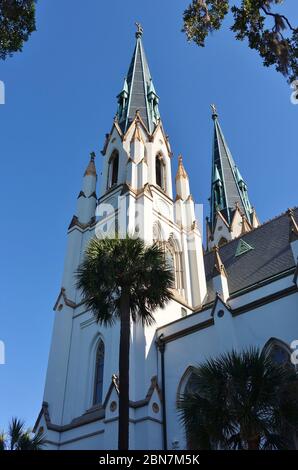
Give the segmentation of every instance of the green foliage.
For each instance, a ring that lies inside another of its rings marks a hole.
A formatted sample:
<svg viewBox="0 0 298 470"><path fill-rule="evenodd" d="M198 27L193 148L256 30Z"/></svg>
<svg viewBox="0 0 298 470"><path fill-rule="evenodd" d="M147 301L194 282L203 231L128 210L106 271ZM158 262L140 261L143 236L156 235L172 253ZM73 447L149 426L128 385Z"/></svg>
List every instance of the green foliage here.
<svg viewBox="0 0 298 470"><path fill-rule="evenodd" d="M282 366L272 362L269 356L261 353L256 349L251 349L240 353L232 352L210 360L193 369L191 388L185 390L178 400L178 409L182 423L185 427L188 439L194 449L214 449L218 448L229 449L284 449L291 446L293 434L298 428L298 377L294 368Z"/></svg>
<svg viewBox="0 0 298 470"><path fill-rule="evenodd" d="M173 273L166 263L163 250L156 245L146 246L142 240L128 237L124 239L116 238L92 239L87 248L84 261L80 266L77 273L77 287L82 290L83 300L87 308L92 310L96 316L99 323L106 325L113 324L120 314L121 310L121 293L126 292L129 297L129 306L133 322L139 317L144 324L151 324L154 320L153 313L156 308L164 306L171 296L170 288L173 284Z"/></svg>
<svg viewBox="0 0 298 470"><path fill-rule="evenodd" d="M7 435L3 432L0 435L0 450L41 450L45 444L44 434L40 431L33 436L30 429L25 429L25 425L24 422L16 418L12 418L9 427Z"/></svg>
<svg viewBox="0 0 298 470"><path fill-rule="evenodd" d="M225 0L219 2L211 0L195 0L184 13L184 27L183 31L186 33L188 40L192 40L200 46L205 47L205 40L209 33L214 31L220 29L222 22L229 10L229 2Z"/></svg>
<svg viewBox="0 0 298 470"><path fill-rule="evenodd" d="M207 36L214 31L220 28L225 17L230 10L233 15L234 22L230 29L235 33L236 40L242 40L247 39L249 47L258 51L263 60L263 65L268 66L275 65L277 71L287 77L289 82L298 78L298 27L294 28L286 17L280 13L273 12L271 8L284 2L281 0L246 0L238 1L239 5L230 5L229 0L193 0L184 13L184 26L183 30L186 34L189 41L193 41L200 46L204 47Z"/></svg>
<svg viewBox="0 0 298 470"><path fill-rule="evenodd" d="M27 41L32 32L36 31L35 18L35 6L36 0L0 0L0 59L4 60L15 52L21 51L24 43Z"/></svg>

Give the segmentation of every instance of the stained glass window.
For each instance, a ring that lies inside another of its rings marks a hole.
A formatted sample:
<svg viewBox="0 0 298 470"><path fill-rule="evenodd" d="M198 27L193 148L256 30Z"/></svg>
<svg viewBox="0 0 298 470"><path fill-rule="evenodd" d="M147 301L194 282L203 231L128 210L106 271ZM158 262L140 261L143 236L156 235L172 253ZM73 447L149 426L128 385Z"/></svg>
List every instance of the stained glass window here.
<svg viewBox="0 0 298 470"><path fill-rule="evenodd" d="M99 343L97 350L96 357L95 375L94 396L93 404L102 404L103 384L104 360L104 344L102 340Z"/></svg>

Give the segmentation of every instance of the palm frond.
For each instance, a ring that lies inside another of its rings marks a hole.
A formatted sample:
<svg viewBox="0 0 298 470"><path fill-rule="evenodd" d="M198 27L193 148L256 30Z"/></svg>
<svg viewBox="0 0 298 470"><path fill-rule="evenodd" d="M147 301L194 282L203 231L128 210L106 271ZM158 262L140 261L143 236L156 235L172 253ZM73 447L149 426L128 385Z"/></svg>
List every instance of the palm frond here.
<svg viewBox="0 0 298 470"><path fill-rule="evenodd" d="M43 450L43 449L45 445L45 437L44 433L40 432L40 431L34 435L32 435L31 430L30 431L29 429L24 432L23 432L18 441L16 448L16 450Z"/></svg>
<svg viewBox="0 0 298 470"><path fill-rule="evenodd" d="M174 274L166 264L163 250L156 244L148 247L142 239L126 237L125 239L116 238L92 239L87 246L84 259L76 272L77 286L81 291L83 301L87 309L92 310L98 322L105 325L112 325L120 315L121 292L128 292L132 321L141 320L142 324L151 325L154 321L153 312L158 308L163 308L172 296L171 288L173 287Z"/></svg>
<svg viewBox="0 0 298 470"><path fill-rule="evenodd" d="M24 431L24 421L21 420L15 417L13 417L9 425L9 429L8 431L10 443L10 450L14 450L14 449L18 444L18 442L22 435Z"/></svg>
<svg viewBox="0 0 298 470"><path fill-rule="evenodd" d="M179 398L177 405L181 421L192 441L199 443L203 432L208 434L210 442L214 448L229 448L236 449L247 448L248 442L260 442L260 448L269 449L290 448L294 433L298 428L298 379L297 372L274 363L268 355L261 354L257 348L250 348L239 353L235 351L223 354L217 358L208 360L193 369L190 385Z"/></svg>
<svg viewBox="0 0 298 470"><path fill-rule="evenodd" d="M45 439L46 441L45 435L46 434L41 431L39 431L33 436L32 441L31 450L43 450L46 445Z"/></svg>

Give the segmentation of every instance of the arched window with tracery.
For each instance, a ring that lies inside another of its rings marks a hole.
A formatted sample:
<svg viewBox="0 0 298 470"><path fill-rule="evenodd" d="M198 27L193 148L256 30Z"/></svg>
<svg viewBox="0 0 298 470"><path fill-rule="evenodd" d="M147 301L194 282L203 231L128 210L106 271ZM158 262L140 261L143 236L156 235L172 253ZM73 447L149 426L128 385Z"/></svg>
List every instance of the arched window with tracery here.
<svg viewBox="0 0 298 470"><path fill-rule="evenodd" d="M104 364L105 348L102 340L100 340L97 348L96 355L95 367L94 384L94 388L93 405L97 405L102 403L103 389L103 384Z"/></svg>
<svg viewBox="0 0 298 470"><path fill-rule="evenodd" d="M154 242L159 244L161 247L163 242L164 244L166 237L164 231L159 221L156 221L153 225L153 238Z"/></svg>
<svg viewBox="0 0 298 470"><path fill-rule="evenodd" d="M196 377L194 372L194 368L193 366L189 366L184 373L180 381L177 392L177 402L179 401L182 396L182 395L193 394L197 392L198 391ZM192 450L196 449L189 435L186 430L185 439L186 437L186 447L188 450Z"/></svg>
<svg viewBox="0 0 298 470"><path fill-rule="evenodd" d="M108 189L110 189L110 188L118 183L119 163L119 152L116 150L114 150L111 155L110 159L109 160L108 182Z"/></svg>
<svg viewBox="0 0 298 470"><path fill-rule="evenodd" d="M275 338L271 338L266 344L263 349L263 353L269 356L273 362L290 370L295 370L296 366L292 363L291 358L291 349L287 344L280 340ZM294 432L292 428L285 424L283 427L283 434L288 442L289 449L296 450L298 449L298 437L297 432Z"/></svg>
<svg viewBox="0 0 298 470"><path fill-rule="evenodd" d="M168 247L166 248L165 257L167 265L172 271L176 278L175 255L175 254L171 248ZM175 280L175 288L176 286L176 279Z"/></svg>
<svg viewBox="0 0 298 470"><path fill-rule="evenodd" d="M183 260L182 253L177 245L176 240L171 236L165 247L165 254L167 263L171 267L174 274L174 288L179 291L184 290L183 271Z"/></svg>
<svg viewBox="0 0 298 470"><path fill-rule="evenodd" d="M273 362L280 365L288 367L294 367L291 361L291 351L288 345L282 341L275 338L271 338L266 344L263 349L263 353L270 356Z"/></svg>

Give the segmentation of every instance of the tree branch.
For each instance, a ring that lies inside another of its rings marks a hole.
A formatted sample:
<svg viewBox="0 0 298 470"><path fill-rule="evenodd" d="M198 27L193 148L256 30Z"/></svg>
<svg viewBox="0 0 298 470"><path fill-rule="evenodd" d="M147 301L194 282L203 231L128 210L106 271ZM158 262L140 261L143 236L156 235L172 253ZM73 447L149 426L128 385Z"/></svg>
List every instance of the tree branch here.
<svg viewBox="0 0 298 470"><path fill-rule="evenodd" d="M292 26L287 17L283 16L285 15L276 14L269 12L263 5L261 8L267 16L271 16L275 18L279 17L283 19L287 24L290 30L292 30L294 33L296 30L296 29L292 27Z"/></svg>

